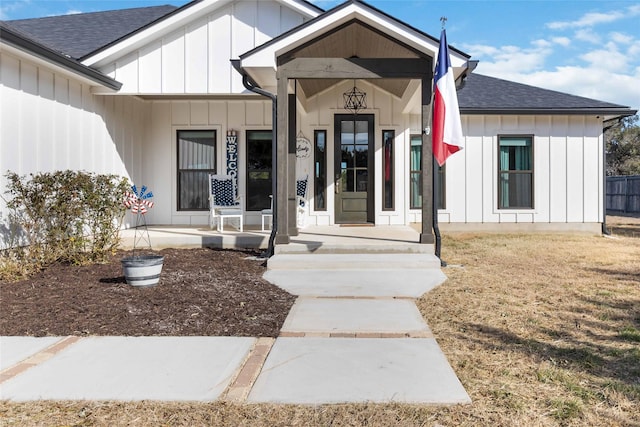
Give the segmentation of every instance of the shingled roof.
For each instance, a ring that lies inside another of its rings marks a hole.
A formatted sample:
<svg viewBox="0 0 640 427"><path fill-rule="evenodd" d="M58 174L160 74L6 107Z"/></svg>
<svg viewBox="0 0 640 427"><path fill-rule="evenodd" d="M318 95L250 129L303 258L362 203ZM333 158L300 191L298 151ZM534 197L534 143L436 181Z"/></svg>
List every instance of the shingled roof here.
<svg viewBox="0 0 640 427"><path fill-rule="evenodd" d="M37 53L42 56L89 75L93 79L98 78L102 83L117 89L120 84L91 69L86 68L74 60L81 59L171 14L196 2L192 2L180 8L170 5L147 7L19 20L1 21L5 33L1 37ZM600 114L610 116L630 116L636 112L625 106L577 96L473 73L466 77L465 84L457 93L461 114ZM65 63L65 58L70 58L74 63ZM59 58L53 52L60 53Z"/></svg>
<svg viewBox="0 0 640 427"><path fill-rule="evenodd" d="M601 114L633 114L628 107L615 104L541 88L473 73L466 77L464 86L458 91L458 100L461 114Z"/></svg>
<svg viewBox="0 0 640 427"><path fill-rule="evenodd" d="M176 6L168 5L158 6L66 15L40 18L6 21L9 26L28 36L32 40L70 57L75 59L79 59L143 27L176 10Z"/></svg>

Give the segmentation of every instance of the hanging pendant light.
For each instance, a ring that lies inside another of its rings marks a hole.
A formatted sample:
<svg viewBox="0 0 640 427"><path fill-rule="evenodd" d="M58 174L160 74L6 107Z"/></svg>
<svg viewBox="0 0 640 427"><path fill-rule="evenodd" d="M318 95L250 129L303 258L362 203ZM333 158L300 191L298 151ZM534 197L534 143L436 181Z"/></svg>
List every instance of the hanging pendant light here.
<svg viewBox="0 0 640 427"><path fill-rule="evenodd" d="M367 108L366 103L366 93L357 88L355 79L353 89L347 92L343 93L344 103L344 108L350 111L355 115L361 110Z"/></svg>

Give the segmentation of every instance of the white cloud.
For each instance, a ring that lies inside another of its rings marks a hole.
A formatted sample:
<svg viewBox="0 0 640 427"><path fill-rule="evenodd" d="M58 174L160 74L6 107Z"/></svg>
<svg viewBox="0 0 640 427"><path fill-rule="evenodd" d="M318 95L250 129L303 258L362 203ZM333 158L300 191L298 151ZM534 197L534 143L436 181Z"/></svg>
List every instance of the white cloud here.
<svg viewBox="0 0 640 427"><path fill-rule="evenodd" d="M628 47L627 51L627 55L636 58L640 57L640 40L636 40Z"/></svg>
<svg viewBox="0 0 640 427"><path fill-rule="evenodd" d="M608 35L614 42L624 44L629 44L633 43L634 39L632 36L623 33L617 32L612 32Z"/></svg>
<svg viewBox="0 0 640 427"><path fill-rule="evenodd" d="M552 44L551 42L543 39L539 39L531 42L533 45L539 48L546 48L551 46Z"/></svg>
<svg viewBox="0 0 640 427"><path fill-rule="evenodd" d="M628 59L627 55L621 53L616 50L611 49L593 50L580 55L580 58L589 64L589 68L606 70L612 72L625 72L628 68Z"/></svg>
<svg viewBox="0 0 640 427"><path fill-rule="evenodd" d="M618 11L613 11L605 13L593 12L584 14L582 17L575 21L558 21L547 23L546 26L551 29L560 30L574 28L590 27L599 24L606 23L610 23L625 17L625 13Z"/></svg>
<svg viewBox="0 0 640 427"><path fill-rule="evenodd" d="M571 40L567 37L552 37L551 40L554 43L563 46L567 47L571 44Z"/></svg>
<svg viewBox="0 0 640 427"><path fill-rule="evenodd" d="M544 66L545 58L553 52L549 47L551 43L541 40L533 41L533 47L527 49L516 46L503 46L499 48L483 45L463 45L463 49L470 54L472 58L480 60L480 64L484 64L485 67L507 70L517 69L518 70L539 70Z"/></svg>
<svg viewBox="0 0 640 427"><path fill-rule="evenodd" d="M553 70L541 70L531 71L513 62L510 68L504 68L500 62L481 61L475 72L504 79L562 92L613 103L628 106L634 109L640 109L640 70L639 66L628 74L608 70L601 66L592 64L584 67L576 66L563 66L557 67Z"/></svg>
<svg viewBox="0 0 640 427"><path fill-rule="evenodd" d="M585 41L594 44L601 44L601 37L590 29L580 29L575 32L574 37L578 40Z"/></svg>
<svg viewBox="0 0 640 427"><path fill-rule="evenodd" d="M71 15L84 13L83 11L71 9L72 10L68 10L65 14L67 15Z"/></svg>
<svg viewBox="0 0 640 427"><path fill-rule="evenodd" d="M10 19L10 14L15 11L29 6L32 0L15 0L17 1L8 2L4 1L0 2L0 20Z"/></svg>

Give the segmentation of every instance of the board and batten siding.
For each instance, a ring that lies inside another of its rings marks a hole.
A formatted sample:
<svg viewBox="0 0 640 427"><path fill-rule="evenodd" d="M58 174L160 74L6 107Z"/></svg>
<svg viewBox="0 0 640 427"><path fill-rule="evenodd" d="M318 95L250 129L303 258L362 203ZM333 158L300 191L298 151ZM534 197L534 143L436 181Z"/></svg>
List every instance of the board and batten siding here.
<svg viewBox="0 0 640 427"><path fill-rule="evenodd" d="M232 67L230 60L303 23L305 18L296 12L275 1L258 1L254 0L231 3L202 18L171 33L107 65L100 67L101 71L123 84L119 94L236 94L246 92L240 74Z"/></svg>
<svg viewBox="0 0 640 427"><path fill-rule="evenodd" d="M446 165L446 209L439 210L439 223L489 224L494 223L599 223L603 221L603 149L602 120L594 116L494 116L468 115L462 117L465 148L448 159ZM498 209L498 135L533 135L534 173L534 209Z"/></svg>
<svg viewBox="0 0 640 427"><path fill-rule="evenodd" d="M9 170L20 175L71 169L103 174L117 174L133 180L141 178L139 173L142 162L142 142L145 138L146 109L144 102L133 97L109 96L97 96L91 93L91 87L78 81L31 62L27 59L0 51L0 97L2 101L2 110L0 114L0 191L6 191L5 173ZM0 210L6 209L3 202Z"/></svg>
<svg viewBox="0 0 640 427"><path fill-rule="evenodd" d="M209 216L208 211L177 211L177 131L182 130L216 130L216 173L226 173L226 132L232 129L238 133L238 182L240 194L246 194L246 130L272 130L272 110L270 100L255 97L235 100L161 100L147 101L150 111L150 117L148 137L143 146L145 154L142 166L142 176L146 185L153 189L155 206L147 215L149 222L153 224L199 226L208 224ZM245 224L260 224L260 212L246 212L245 217Z"/></svg>

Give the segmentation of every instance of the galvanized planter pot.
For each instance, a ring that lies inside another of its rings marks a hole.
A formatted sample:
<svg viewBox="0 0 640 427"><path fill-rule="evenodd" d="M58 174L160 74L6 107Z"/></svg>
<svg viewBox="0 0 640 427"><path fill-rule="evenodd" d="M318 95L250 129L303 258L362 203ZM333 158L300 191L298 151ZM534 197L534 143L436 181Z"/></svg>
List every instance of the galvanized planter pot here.
<svg viewBox="0 0 640 427"><path fill-rule="evenodd" d="M124 275L126 280L129 285L141 287L156 285L159 281L161 271L163 266L164 256L156 255L142 255L140 256L126 257L121 260Z"/></svg>

